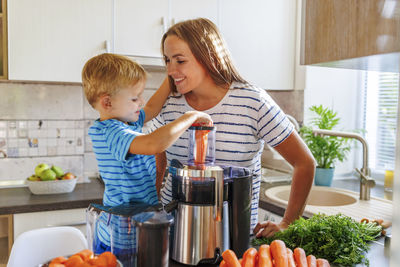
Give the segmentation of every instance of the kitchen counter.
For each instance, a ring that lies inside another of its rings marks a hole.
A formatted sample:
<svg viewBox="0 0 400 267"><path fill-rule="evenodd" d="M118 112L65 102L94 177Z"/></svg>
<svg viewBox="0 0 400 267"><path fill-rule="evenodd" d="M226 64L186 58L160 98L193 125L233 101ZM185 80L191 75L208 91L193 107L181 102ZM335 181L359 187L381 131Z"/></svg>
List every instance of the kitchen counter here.
<svg viewBox="0 0 400 267"><path fill-rule="evenodd" d="M45 195L33 195L27 187L9 188L0 189L0 215L5 214L11 214L46 211L82 208L88 207L90 203L102 203L104 189L104 185L97 178L93 178L90 183L83 183L77 184L73 192L69 193Z"/></svg>
<svg viewBox="0 0 400 267"><path fill-rule="evenodd" d="M95 178L88 183L77 184L73 192L64 194L44 195L33 195L27 187L11 188L0 189L0 215L5 214L10 214L45 211L81 208L85 208L91 203L102 203L102 199L104 190L104 186L99 179ZM370 266L381 266L379 267L389 266L389 259L390 251L384 245L386 239L382 237L375 242L371 242L371 249L368 254L370 262ZM288 181L273 183L261 183L260 198L260 202L259 207L281 216L284 214L284 209L267 202L264 194L265 190L271 187L281 185L286 185L290 183ZM355 180L344 181L342 180L334 181L332 187L340 187L356 191L359 185L359 181ZM375 190L370 192L371 194L382 198L384 195L382 187L376 186ZM170 259L170 267L181 267L186 265L180 264ZM217 266L215 265L200 265L206 267Z"/></svg>

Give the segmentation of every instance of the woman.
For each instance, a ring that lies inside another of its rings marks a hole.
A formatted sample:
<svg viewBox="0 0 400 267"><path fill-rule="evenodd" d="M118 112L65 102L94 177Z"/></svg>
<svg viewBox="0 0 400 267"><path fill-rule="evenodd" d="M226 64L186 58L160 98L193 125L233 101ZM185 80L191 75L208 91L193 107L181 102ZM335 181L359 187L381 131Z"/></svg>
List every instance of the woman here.
<svg viewBox="0 0 400 267"><path fill-rule="evenodd" d="M301 216L313 180L315 165L312 155L289 121L286 116L265 91L249 84L238 72L234 66L232 60L221 35L215 25L209 20L201 18L193 20L188 20L174 25L165 33L162 39L162 50L167 68L168 80L165 80L162 86L169 86L174 94L168 98L160 114L155 120L154 127L159 127L175 119L188 110L198 110L209 114L217 128L216 137L216 164L233 165L245 167L253 169L257 175L253 182L253 190L251 220L251 227L258 236L271 236L281 229L285 229L292 222ZM294 167L292 186L288 207L282 220L278 225L271 222L257 223L257 219L261 171L261 158L264 142L273 147ZM156 156L159 177L162 177L168 160L176 159L186 162L188 153L188 142L187 133L163 154ZM168 178L161 192L161 201L165 204L171 200L171 182Z"/></svg>

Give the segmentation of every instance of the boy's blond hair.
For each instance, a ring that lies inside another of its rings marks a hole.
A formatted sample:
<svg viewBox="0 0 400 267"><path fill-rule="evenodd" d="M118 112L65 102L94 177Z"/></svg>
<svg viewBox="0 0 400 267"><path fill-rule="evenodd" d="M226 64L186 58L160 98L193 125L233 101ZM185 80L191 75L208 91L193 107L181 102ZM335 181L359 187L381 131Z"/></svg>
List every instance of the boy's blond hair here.
<svg viewBox="0 0 400 267"><path fill-rule="evenodd" d="M94 57L87 61L82 71L82 81L85 95L90 105L94 107L99 97L106 95L114 95L119 89L136 84L137 82L145 80L148 75L142 66L126 57L114 54L105 53Z"/></svg>

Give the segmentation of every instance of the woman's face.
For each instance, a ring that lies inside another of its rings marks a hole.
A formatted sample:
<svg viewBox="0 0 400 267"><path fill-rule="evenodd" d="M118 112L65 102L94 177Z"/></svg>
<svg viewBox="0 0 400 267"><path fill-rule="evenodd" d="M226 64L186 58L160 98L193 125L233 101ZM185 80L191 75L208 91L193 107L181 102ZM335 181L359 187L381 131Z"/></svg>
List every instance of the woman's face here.
<svg viewBox="0 0 400 267"><path fill-rule="evenodd" d="M202 65L198 62L192 53L187 43L174 35L170 35L165 39L164 44L164 53L166 64L167 70L167 74L172 77L176 86L178 92L182 94L188 93L200 87L205 81L208 75L206 71Z"/></svg>

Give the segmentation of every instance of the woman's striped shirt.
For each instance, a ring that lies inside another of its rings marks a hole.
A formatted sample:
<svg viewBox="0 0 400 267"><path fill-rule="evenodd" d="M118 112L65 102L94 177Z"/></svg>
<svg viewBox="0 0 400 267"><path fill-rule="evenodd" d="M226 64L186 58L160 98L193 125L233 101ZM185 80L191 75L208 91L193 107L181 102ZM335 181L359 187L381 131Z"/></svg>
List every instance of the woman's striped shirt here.
<svg viewBox="0 0 400 267"><path fill-rule="evenodd" d="M261 171L261 156L263 149L265 143L273 147L278 145L286 139L293 131L293 126L280 108L264 90L253 86L239 83L233 83L230 89L221 101L215 106L203 112L210 114L216 127L216 164L239 166L253 169L256 175L253 181L253 189L251 219L251 228L253 229L257 221ZM166 124L171 122L193 108L189 106L184 97L179 95L175 96L170 96L163 107L161 113L153 121L153 127L158 128ZM165 152L169 163L173 158L183 162L188 161L188 130ZM163 204L170 202L171 198L171 180L168 178L161 192L161 200Z"/></svg>
<svg viewBox="0 0 400 267"><path fill-rule="evenodd" d="M141 109L138 121L132 123L126 124L118 120L113 119L102 121L96 120L93 125L89 129L88 133L91 138L98 165L99 172L105 184L105 189L103 199L103 205L108 206L115 206L134 201L141 201L152 205L158 203L158 199L155 184L156 171L155 164L155 159L153 155L146 155L130 154L129 149L132 142L136 136L141 135L145 114ZM110 245L110 235L106 225L99 225L99 238L106 245ZM113 236L118 236L123 239L124 234L116 231ZM127 240L119 240L121 245L131 242Z"/></svg>

